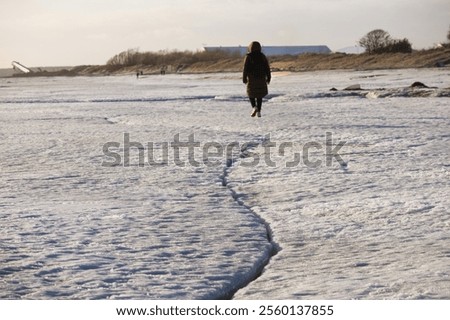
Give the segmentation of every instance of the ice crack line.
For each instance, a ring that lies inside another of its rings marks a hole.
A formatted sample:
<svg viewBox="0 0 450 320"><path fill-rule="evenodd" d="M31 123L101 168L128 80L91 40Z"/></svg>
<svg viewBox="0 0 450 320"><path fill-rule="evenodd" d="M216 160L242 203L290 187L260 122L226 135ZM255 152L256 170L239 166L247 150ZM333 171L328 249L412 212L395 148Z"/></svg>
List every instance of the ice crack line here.
<svg viewBox="0 0 450 320"><path fill-rule="evenodd" d="M239 290L249 285L253 281L257 279L262 273L265 268L269 263L271 258L277 254L280 250L279 245L273 241L273 234L269 223L254 211L250 206L246 205L237 192L229 183L229 177L235 164L238 160L238 158L247 158L247 153L256 148L265 141L266 137L257 141L252 141L243 145L237 158L233 158L232 154L226 161L226 164L223 170L223 174L221 175L222 185L229 190L234 201L239 205L258 218L265 226L267 239L270 245L269 256L263 260L252 277L246 282L235 288L232 292L228 293L224 299L232 299L235 293Z"/></svg>

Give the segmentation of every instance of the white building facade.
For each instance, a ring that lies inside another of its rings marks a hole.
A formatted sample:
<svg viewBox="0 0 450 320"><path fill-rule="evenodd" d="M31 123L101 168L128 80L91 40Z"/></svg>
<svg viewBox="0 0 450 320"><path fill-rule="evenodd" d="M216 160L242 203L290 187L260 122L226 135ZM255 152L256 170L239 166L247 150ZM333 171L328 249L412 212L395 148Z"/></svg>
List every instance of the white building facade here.
<svg viewBox="0 0 450 320"><path fill-rule="evenodd" d="M309 45L307 46L263 46L262 51L266 56L287 55L298 55L308 53L316 53L327 54L332 52L326 45ZM242 56L246 54L248 50L246 46L206 46L202 48L206 51L223 51L229 53L238 53Z"/></svg>

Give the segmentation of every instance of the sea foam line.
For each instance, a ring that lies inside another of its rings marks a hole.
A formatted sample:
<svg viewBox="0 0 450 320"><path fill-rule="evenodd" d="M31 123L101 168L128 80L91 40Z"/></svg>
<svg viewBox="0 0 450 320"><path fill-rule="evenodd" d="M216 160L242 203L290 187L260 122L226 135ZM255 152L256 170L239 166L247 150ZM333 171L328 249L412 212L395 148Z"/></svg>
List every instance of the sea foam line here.
<svg viewBox="0 0 450 320"><path fill-rule="evenodd" d="M272 257L276 255L282 248L273 240L273 233L269 223L254 211L250 206L246 205L234 188L229 184L229 180L228 178L237 160L232 157L226 160L226 164L223 170L223 174L221 175L222 185L228 189L234 201L239 205L247 210L251 214L257 217L260 222L266 227L266 236L270 246L269 254L265 257L257 267L253 275L249 276L247 281L243 281L235 286L226 294L221 299L232 299L237 291L247 286L261 275L266 266L268 265ZM258 141L254 141L244 144L246 146L240 150L239 158L246 158L246 153L254 149L263 142L266 138L265 136Z"/></svg>

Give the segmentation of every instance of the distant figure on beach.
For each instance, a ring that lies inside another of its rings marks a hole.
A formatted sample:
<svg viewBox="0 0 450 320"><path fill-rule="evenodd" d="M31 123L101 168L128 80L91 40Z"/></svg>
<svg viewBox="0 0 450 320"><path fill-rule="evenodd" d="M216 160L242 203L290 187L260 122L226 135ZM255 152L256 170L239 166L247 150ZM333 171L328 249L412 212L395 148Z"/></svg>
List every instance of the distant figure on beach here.
<svg viewBox="0 0 450 320"><path fill-rule="evenodd" d="M243 83L247 85L247 93L253 110L250 117L254 117L256 116L261 117L262 100L268 93L268 88L267 86L271 80L270 66L266 57L261 51L261 43L254 41L248 46L248 52L245 58L243 74Z"/></svg>

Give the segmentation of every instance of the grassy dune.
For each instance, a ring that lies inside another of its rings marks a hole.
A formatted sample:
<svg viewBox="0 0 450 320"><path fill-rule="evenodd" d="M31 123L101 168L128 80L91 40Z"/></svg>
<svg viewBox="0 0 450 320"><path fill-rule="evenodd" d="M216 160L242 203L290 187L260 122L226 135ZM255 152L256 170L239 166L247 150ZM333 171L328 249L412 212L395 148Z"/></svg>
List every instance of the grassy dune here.
<svg viewBox="0 0 450 320"><path fill-rule="evenodd" d="M301 56L288 58L289 57L275 57L271 62L272 68L287 71L322 70L345 69L370 70L383 69L418 68L436 67L437 65L444 66L450 66L450 48L445 49L441 49L422 51L418 51L411 53L390 53L373 55L365 54L353 55L338 53L325 55L313 54L306 54Z"/></svg>
<svg viewBox="0 0 450 320"><path fill-rule="evenodd" d="M426 68L440 66L450 66L450 48L419 51L411 53L397 53L370 55L368 54L345 54L341 53L323 54L305 54L297 56L283 56L269 57L271 68L275 71L286 71L297 72L304 71L345 69L356 70L394 69L409 68ZM178 61L169 61L167 73L172 73L176 72L185 73L232 72L241 72L244 58L235 56L233 57L219 57L216 59L209 59L206 61L196 61L184 63L181 59ZM142 71L146 74L160 73L162 65L136 65L134 66L102 66L80 67L72 69L80 74L130 74L138 71Z"/></svg>

